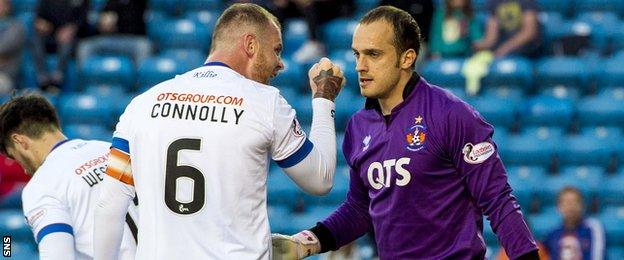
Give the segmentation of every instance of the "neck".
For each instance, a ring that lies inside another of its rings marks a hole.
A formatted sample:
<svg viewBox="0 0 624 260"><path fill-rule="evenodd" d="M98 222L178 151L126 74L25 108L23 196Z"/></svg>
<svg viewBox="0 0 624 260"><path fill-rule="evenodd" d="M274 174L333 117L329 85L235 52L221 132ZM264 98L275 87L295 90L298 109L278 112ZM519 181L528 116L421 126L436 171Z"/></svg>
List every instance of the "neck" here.
<svg viewBox="0 0 624 260"><path fill-rule="evenodd" d="M403 70L400 72L400 76L399 80L389 95L385 97L377 98L383 115L389 115L393 109L403 101L403 93L406 85L412 76L413 72L411 69L407 71Z"/></svg>
<svg viewBox="0 0 624 260"><path fill-rule="evenodd" d="M229 66L233 70L240 74L246 78L250 78L251 74L248 71L246 64L240 59L240 55L235 55L229 50L222 50L220 51L215 51L208 56L206 62L221 62Z"/></svg>
<svg viewBox="0 0 624 260"><path fill-rule="evenodd" d="M566 230L572 230L576 229L579 225L581 221L581 219L575 219L573 220L564 220L564 226Z"/></svg>
<svg viewBox="0 0 624 260"><path fill-rule="evenodd" d="M38 142L36 142L34 147L35 159L37 164L37 168L42 165L46 158L50 153L55 145L64 140L67 139L61 132L57 130L58 131L44 133L41 137Z"/></svg>

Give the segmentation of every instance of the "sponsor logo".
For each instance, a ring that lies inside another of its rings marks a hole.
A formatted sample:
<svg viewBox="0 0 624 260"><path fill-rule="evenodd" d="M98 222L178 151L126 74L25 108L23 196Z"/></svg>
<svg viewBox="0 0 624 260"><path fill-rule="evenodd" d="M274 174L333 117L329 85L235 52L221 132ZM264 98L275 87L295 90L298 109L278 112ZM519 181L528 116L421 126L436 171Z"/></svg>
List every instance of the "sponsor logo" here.
<svg viewBox="0 0 624 260"><path fill-rule="evenodd" d="M427 134L427 128L422 123L423 118L420 116L415 117L415 124L407 129L406 140L407 143L406 148L410 151L418 151L424 148L426 138Z"/></svg>
<svg viewBox="0 0 624 260"><path fill-rule="evenodd" d="M42 209L34 213L27 217L26 218L27 223L32 227L34 227L36 221L40 219L41 217L45 215L45 209Z"/></svg>
<svg viewBox="0 0 624 260"><path fill-rule="evenodd" d="M483 142L473 145L472 143L468 143L463 146L462 152L464 155L464 161L471 164L478 164L483 162L489 158L489 157L495 153L494 145L488 142Z"/></svg>

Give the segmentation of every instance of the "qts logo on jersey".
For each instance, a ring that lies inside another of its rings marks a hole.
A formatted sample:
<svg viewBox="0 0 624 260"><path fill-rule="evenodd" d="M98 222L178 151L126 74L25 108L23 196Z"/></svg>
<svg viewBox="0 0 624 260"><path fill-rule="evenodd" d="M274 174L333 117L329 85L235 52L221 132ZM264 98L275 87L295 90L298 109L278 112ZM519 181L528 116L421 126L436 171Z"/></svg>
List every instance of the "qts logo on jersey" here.
<svg viewBox="0 0 624 260"><path fill-rule="evenodd" d="M415 118L415 125L414 125L407 129L408 133L407 132L406 139L407 143L406 148L411 151L418 151L425 147L424 146L426 138L426 132L427 128L422 124L423 117L419 116Z"/></svg>
<svg viewBox="0 0 624 260"><path fill-rule="evenodd" d="M378 190L384 187L390 187L392 184L392 180L395 179L394 183L398 186L405 186L410 183L411 177L411 173L404 168L410 163L411 158L403 158L386 160L382 162L372 162L369 166L367 172L367 178L371 187Z"/></svg>

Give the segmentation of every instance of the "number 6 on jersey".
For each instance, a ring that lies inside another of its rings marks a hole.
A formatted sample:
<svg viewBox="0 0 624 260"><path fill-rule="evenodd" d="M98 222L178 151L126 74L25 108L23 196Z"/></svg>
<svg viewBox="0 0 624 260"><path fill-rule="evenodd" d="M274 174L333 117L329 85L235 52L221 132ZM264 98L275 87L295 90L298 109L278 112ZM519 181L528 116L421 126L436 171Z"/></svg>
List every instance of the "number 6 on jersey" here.
<svg viewBox="0 0 624 260"><path fill-rule="evenodd" d="M204 176L200 170L191 166L178 164L178 153L182 150L201 150L201 139L182 138L175 141L170 144L167 150L166 159L165 188L165 196L164 194L165 203L170 210L178 214L187 215L195 213L199 211L203 208L205 200L205 180ZM178 179L183 177L190 178L193 182L193 194L191 202L181 202L176 199Z"/></svg>

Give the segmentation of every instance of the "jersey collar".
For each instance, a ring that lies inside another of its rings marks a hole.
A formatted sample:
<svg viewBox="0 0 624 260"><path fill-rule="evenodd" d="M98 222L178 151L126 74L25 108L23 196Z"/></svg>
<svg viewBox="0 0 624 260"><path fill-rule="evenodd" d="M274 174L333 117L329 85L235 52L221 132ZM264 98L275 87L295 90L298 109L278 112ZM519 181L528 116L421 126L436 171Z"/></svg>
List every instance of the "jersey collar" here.
<svg viewBox="0 0 624 260"><path fill-rule="evenodd" d="M73 139L67 139L63 140L57 143L52 147L51 151L53 151L60 146L65 143L72 140Z"/></svg>
<svg viewBox="0 0 624 260"><path fill-rule="evenodd" d="M203 65L204 66L220 66L224 67L232 69L231 68L231 67L226 64L222 62L216 61L211 61L213 62L208 62Z"/></svg>
<svg viewBox="0 0 624 260"><path fill-rule="evenodd" d="M421 79L420 75L416 72L414 71L411 77L404 88L404 90L402 94L403 98L404 101L397 106L398 107L404 102L406 101L409 96L414 90L418 84ZM370 109L374 109L380 112L381 114L381 108L377 99L373 98L367 98L365 104L365 109L370 110Z"/></svg>

